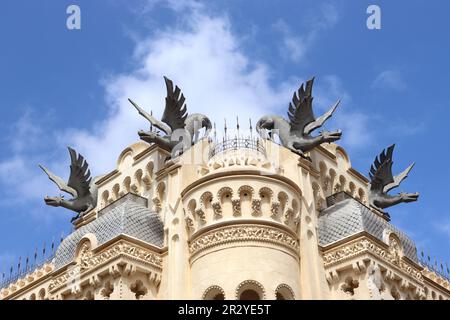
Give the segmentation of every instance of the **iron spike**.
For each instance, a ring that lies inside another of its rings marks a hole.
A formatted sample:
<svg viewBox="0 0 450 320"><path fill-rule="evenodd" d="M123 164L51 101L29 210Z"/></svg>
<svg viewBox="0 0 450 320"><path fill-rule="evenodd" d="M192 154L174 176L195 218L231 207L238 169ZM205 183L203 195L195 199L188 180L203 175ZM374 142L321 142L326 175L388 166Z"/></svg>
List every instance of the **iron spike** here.
<svg viewBox="0 0 450 320"><path fill-rule="evenodd" d="M226 117L224 120L224 131L225 135L224 138L226 141L227 137L227 130Z"/></svg>
<svg viewBox="0 0 450 320"><path fill-rule="evenodd" d="M153 125L154 124L150 123L150 132L154 131L153 130ZM153 112L151 109L150 114L152 116L153 116Z"/></svg>

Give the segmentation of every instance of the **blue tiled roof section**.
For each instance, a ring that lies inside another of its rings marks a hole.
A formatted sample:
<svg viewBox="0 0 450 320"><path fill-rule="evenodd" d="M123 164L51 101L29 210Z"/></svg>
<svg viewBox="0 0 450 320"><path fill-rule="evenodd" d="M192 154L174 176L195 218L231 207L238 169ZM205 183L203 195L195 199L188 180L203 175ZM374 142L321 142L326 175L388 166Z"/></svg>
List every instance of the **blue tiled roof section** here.
<svg viewBox="0 0 450 320"><path fill-rule="evenodd" d="M145 204L147 200L132 194L128 194L101 211L98 218L92 222L80 228L65 238L57 250L55 256L55 267L58 269L68 264L74 260L75 252L79 242L86 234L91 233L95 234L99 246L120 235L127 235L156 246L163 247L164 239L163 223L158 214L150 211Z"/></svg>
<svg viewBox="0 0 450 320"><path fill-rule="evenodd" d="M383 241L383 236L384 230L389 230L395 233L399 238L402 244L405 256L413 261L418 262L416 246L410 238L387 221L374 213L368 208L354 199L345 199L329 207L322 211L319 217L318 225L319 245L325 247L331 244L361 232L365 231L381 241Z"/></svg>

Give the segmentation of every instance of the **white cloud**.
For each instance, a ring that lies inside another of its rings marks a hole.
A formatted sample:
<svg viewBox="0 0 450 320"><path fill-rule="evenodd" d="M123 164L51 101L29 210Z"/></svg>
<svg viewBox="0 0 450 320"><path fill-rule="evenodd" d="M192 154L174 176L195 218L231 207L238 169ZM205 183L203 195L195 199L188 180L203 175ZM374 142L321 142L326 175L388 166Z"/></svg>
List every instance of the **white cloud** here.
<svg viewBox="0 0 450 320"><path fill-rule="evenodd" d="M126 99L131 98L147 110L152 109L156 117L162 115L165 93L164 74L181 87L186 97L189 112L205 112L221 129L224 117L233 124L237 115L241 120L241 128L251 117L254 124L262 114L280 112L285 117L287 106L294 90L298 88L301 79L293 78L274 86L270 80L271 71L269 66L261 61L256 61L242 51L238 37L231 32L230 21L224 16L208 16L197 3L192 6L185 8L184 19L173 26L153 32L152 36L139 40L136 44L133 59L134 67L130 72L111 76L102 80L105 90L105 97L108 108L103 121L92 124L91 130L68 129L56 132L44 128L52 127L43 123L34 129L46 147L29 154L17 139L13 155L0 163L0 181L8 187L10 197L7 201L40 200L44 196L58 194L58 190L37 167L37 163L42 162L57 174L67 177L69 161L66 151L60 147L55 150L52 146L70 145L86 157L94 175L109 172L115 168L117 158L124 148L139 139L136 131L149 128L148 122L137 113ZM350 110L350 96L344 89L337 76L328 76L317 80L314 95L318 113L327 110L339 97L343 102L333 118L327 124L330 130L340 128L344 130L343 141L351 147L361 146L370 138L366 129L367 118L363 115ZM39 121L28 116L19 120L19 127L27 128L28 124L38 125ZM330 15L325 24L332 23L337 19ZM10 178L11 168L15 169L15 179ZM23 130L24 135L28 134L27 130Z"/></svg>
<svg viewBox="0 0 450 320"><path fill-rule="evenodd" d="M336 7L331 4L323 4L318 8L319 12L314 12L314 18L309 21L309 28L300 34L296 30L292 30L284 20L280 19L272 25L273 29L281 34L282 45L280 48L280 52L281 56L288 60L295 62L300 62L308 51L315 43L321 31L325 30L335 25L339 19L339 15Z"/></svg>
<svg viewBox="0 0 450 320"><path fill-rule="evenodd" d="M280 53L283 58L290 60L294 62L298 62L302 59L306 52L309 45L309 41L308 37L302 37L293 35L291 30L285 21L279 19L272 27L282 35L282 46L280 49Z"/></svg>
<svg viewBox="0 0 450 320"><path fill-rule="evenodd" d="M56 132L49 130L52 115L43 113L35 114L29 106L17 121L11 125L10 132L5 134L5 141L8 141L3 150L9 149L8 157L0 160L0 180L3 192L0 201L0 205L19 205L29 201L39 200L43 203L42 199L45 195L49 195L59 192L56 188L47 178L38 167L38 163L42 163L51 168L55 172L59 174L66 173L69 163L66 157L63 159L54 146L56 145ZM33 205L29 211L36 211Z"/></svg>
<svg viewBox="0 0 450 320"><path fill-rule="evenodd" d="M400 91L404 90L408 87L402 76L400 72L395 70L385 70L380 73L375 79L372 84L372 88L383 88L392 89Z"/></svg>
<svg viewBox="0 0 450 320"><path fill-rule="evenodd" d="M189 113L198 112L206 114L221 127L224 118L233 123L237 114L245 124L250 117L255 121L264 114L269 112L285 102L291 95L296 83L286 82L274 87L269 84L270 71L263 62L254 61L240 51L238 39L231 33L229 20L224 17L210 17L194 9L189 17L187 24L181 29L173 28L159 31L156 36L140 41L135 50L136 69L127 74L121 74L104 81L108 102L111 107L110 115L91 132L71 130L64 140L71 138L74 146L86 155L96 172L104 172L112 169L118 156L123 148L138 139L137 130L148 128L149 124L132 107L126 99L131 98L149 111L151 108L156 116L162 116L165 93L163 75L167 76L180 86L185 94Z"/></svg>
<svg viewBox="0 0 450 320"><path fill-rule="evenodd" d="M350 94L346 91L342 82L337 76L331 75L318 79L321 83L316 92L314 100L315 104L321 112L325 112L339 99L341 103L331 119L323 126L329 130L340 128L343 132L341 140L337 143L343 144L350 149L354 149L366 146L373 141L374 137L372 131L367 129L370 123L369 118L365 113L358 112L352 108L352 100ZM320 115L317 111L315 115Z"/></svg>

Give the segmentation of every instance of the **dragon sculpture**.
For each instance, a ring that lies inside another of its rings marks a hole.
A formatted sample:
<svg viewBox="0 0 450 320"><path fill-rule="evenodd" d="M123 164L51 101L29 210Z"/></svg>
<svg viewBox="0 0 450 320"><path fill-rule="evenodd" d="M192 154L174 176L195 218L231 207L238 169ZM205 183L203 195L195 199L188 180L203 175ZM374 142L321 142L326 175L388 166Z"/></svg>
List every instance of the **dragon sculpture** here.
<svg viewBox="0 0 450 320"><path fill-rule="evenodd" d="M63 207L79 214L72 219L72 223L74 221L96 207L97 201L98 189L95 183L104 176L92 178L88 166L89 166L82 155L78 155L76 151L70 147L68 148L71 159L70 176L67 183L61 178L54 174L45 167L41 165L38 166L46 173L50 180L56 184L60 190L71 195L73 198L68 200L64 199L64 196L52 197L45 197L44 200L47 205L57 207Z"/></svg>
<svg viewBox="0 0 450 320"><path fill-rule="evenodd" d="M368 187L369 191L368 194L370 206L389 216L383 209L404 202L410 202L417 201L419 194L417 193L404 193L402 192L396 195L389 195L388 192L392 189L398 187L403 180L405 180L415 164L413 163L397 176L393 177L392 170L393 161L392 159L395 143L385 150L382 151L379 156L375 158L374 164L370 168L369 176L371 181Z"/></svg>
<svg viewBox="0 0 450 320"><path fill-rule="evenodd" d="M267 139L267 135L263 135L262 129L270 130L269 137L272 138L274 133L278 134L282 145L303 158L310 159L304 154L323 143L339 140L342 134L341 130L332 132L324 131L320 132L318 136L311 136L311 132L321 127L332 115L340 103L338 100L330 110L318 118L314 116L312 105L313 98L312 93L314 78L306 82L306 90L303 83L299 88L298 92L294 92L292 101L289 105L288 113L289 121L280 116L274 115L268 115L261 118L257 123L256 128L259 134Z"/></svg>
<svg viewBox="0 0 450 320"><path fill-rule="evenodd" d="M185 98L178 86L173 89L173 82L165 76L164 78L167 90L167 95L165 99L165 109L161 121L158 120L140 107L133 101L129 99L130 103L136 108L140 115L146 119L155 127L162 131L166 135L162 136L152 130L147 132L142 130L138 132L140 139L150 143L155 143L162 148L169 151L180 152L174 156L183 152L197 141L199 131L205 127L205 137L208 136L212 128L211 122L205 115L197 113L188 115L185 103ZM180 146L181 139L183 141L182 150L178 150L177 146ZM186 139L191 141L188 143L184 143Z"/></svg>

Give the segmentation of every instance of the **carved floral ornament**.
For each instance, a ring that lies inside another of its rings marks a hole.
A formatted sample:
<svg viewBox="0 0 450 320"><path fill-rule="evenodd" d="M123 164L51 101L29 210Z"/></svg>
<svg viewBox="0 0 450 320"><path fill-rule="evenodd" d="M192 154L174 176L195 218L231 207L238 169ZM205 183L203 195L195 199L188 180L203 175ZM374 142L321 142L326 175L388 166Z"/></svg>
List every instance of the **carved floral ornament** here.
<svg viewBox="0 0 450 320"><path fill-rule="evenodd" d="M298 252L298 241L293 236L286 232L276 228L267 226L249 225L241 225L235 226L225 227L208 232L198 237L192 241L189 247L189 250L192 256L203 250L207 249L214 246L222 245L234 242L255 241L266 242L281 245L287 248L297 254Z"/></svg>
<svg viewBox="0 0 450 320"><path fill-rule="evenodd" d="M400 240L398 238L394 233L391 233L389 237L389 252L392 258L393 263L398 265L403 255L403 252Z"/></svg>
<svg viewBox="0 0 450 320"><path fill-rule="evenodd" d="M81 276L85 273L99 267L120 256L127 257L144 263L149 264L158 270L162 270L162 259L160 255L156 253L133 245L125 242L120 242L115 245L95 254L90 249L90 245L89 241L85 241L81 246L78 256L77 266L73 268L70 268L58 277L52 280L49 286L49 291L54 291L68 283L69 279L74 279L74 277Z"/></svg>
<svg viewBox="0 0 450 320"><path fill-rule="evenodd" d="M374 242L367 239L361 239L361 240L353 242L344 246L332 249L329 251L324 253L323 257L325 268L328 268L339 263L347 261L366 253L371 253L384 261L398 268L405 273L417 280L423 283L423 277L420 271L414 266L404 261L394 254L392 253L391 248L386 250Z"/></svg>

